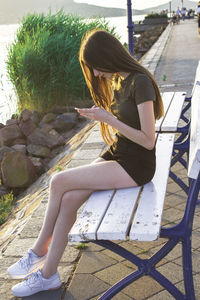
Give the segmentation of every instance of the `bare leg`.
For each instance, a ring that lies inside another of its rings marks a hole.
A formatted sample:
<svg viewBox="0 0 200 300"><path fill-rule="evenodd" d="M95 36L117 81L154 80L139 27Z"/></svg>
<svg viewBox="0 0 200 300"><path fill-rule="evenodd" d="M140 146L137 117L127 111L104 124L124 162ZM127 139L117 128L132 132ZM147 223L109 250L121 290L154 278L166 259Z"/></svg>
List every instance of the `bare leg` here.
<svg viewBox="0 0 200 300"><path fill-rule="evenodd" d="M50 243L55 223L60 209L60 205L62 198L63 194L65 193L66 187L65 187L58 191L58 189L55 191L50 182L50 188L48 205L47 207L45 216L42 228L38 237L32 248L32 249L38 256L42 256L46 254L48 250L49 243ZM90 190L85 190L81 193L79 193L79 199L81 195L80 204L80 205L86 201L89 196L91 192ZM96 163L98 163L104 161L104 159L100 158L98 158L92 162L92 165Z"/></svg>
<svg viewBox="0 0 200 300"><path fill-rule="evenodd" d="M80 206L87 200L92 191L84 190L76 190L67 192L63 196L62 201L57 219L54 230L51 242L45 263L42 269L43 276L47 278L53 275L56 271L58 265L63 253L68 241L68 234L76 219L77 211Z"/></svg>
<svg viewBox="0 0 200 300"><path fill-rule="evenodd" d="M42 272L44 277L50 277L56 272L58 264L66 246L68 234L76 218L77 209L78 209L93 190L102 190L114 188L119 188L132 187L137 185L133 180L117 162L113 161L105 161L97 164L70 169L55 175L52 181L52 191L54 195L62 191L62 199L54 228L52 240ZM87 187L87 191L83 189Z"/></svg>

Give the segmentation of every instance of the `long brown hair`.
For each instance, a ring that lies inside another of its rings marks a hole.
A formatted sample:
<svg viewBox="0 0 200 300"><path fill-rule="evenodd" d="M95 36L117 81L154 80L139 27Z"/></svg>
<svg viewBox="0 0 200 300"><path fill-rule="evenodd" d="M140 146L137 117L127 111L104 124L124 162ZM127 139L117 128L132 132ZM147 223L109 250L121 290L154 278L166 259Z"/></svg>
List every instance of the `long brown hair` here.
<svg viewBox="0 0 200 300"><path fill-rule="evenodd" d="M79 59L86 82L92 97L96 105L110 111L112 96L112 82L110 79L99 76L95 77L94 75L93 68L103 72L107 72L115 74L121 72L138 73L145 74L151 78L156 94L156 101L154 104L154 110L155 118L158 119L162 116L164 111L163 104L158 86L152 74L135 60L117 38L104 30L92 30L83 37L80 48ZM100 127L101 134L104 140L107 144L111 144L113 142L111 130L110 126L101 122Z"/></svg>

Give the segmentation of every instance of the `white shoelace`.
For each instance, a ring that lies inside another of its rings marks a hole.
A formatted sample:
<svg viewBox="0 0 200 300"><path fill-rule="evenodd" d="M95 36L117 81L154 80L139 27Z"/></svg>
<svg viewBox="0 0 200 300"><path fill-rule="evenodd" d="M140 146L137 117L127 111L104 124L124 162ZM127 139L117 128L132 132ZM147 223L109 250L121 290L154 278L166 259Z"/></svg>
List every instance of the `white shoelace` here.
<svg viewBox="0 0 200 300"><path fill-rule="evenodd" d="M24 268L28 271L29 266L30 267L32 260L32 256L31 252L28 252L26 256L21 258L19 262L20 266L23 268Z"/></svg>
<svg viewBox="0 0 200 300"><path fill-rule="evenodd" d="M43 286L44 287L41 273L39 271L35 273L33 273L35 272L31 273L24 278L25 279L24 284L28 285L29 287L29 288L33 289L34 287L35 282L39 282L39 283L43 290Z"/></svg>

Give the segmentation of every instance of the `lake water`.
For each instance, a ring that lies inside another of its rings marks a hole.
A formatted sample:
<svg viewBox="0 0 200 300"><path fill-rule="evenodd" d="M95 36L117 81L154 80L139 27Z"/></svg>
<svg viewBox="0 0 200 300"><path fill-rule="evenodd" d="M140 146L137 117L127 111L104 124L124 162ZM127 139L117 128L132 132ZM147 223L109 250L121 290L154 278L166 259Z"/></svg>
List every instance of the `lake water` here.
<svg viewBox="0 0 200 300"><path fill-rule="evenodd" d="M0 52L0 122L5 124L6 120L10 118L12 114L16 112L16 106L17 98L14 91L13 87L9 80L7 73L6 66L6 61L8 52L8 48L10 44L14 41L16 32L19 27L19 24L13 24L9 25L0 25L0 47L1 51ZM106 18L109 22L111 26L116 26L116 32L120 37L121 42L124 43L124 42L128 43L127 22L127 17L114 17L110 18ZM144 19L144 15L133 16L133 21L136 22Z"/></svg>
<svg viewBox="0 0 200 300"><path fill-rule="evenodd" d="M6 62L8 51L8 47L14 40L15 35L16 31L19 26L19 25L14 24L11 25L0 25L0 50L1 48L0 55L0 122L5 124L6 120L14 113L16 112L16 96L12 85L9 80L7 73L6 66Z"/></svg>

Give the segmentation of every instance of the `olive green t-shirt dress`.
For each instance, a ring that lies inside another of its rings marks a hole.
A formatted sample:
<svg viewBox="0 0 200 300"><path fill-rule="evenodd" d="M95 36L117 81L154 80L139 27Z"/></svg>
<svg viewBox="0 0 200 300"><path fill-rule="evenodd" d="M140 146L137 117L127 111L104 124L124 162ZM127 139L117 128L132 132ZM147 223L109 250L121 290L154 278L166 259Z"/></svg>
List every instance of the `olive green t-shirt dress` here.
<svg viewBox="0 0 200 300"><path fill-rule="evenodd" d="M147 75L138 73L134 74L130 73L127 78L123 80L119 77L114 84L114 94L111 106L112 113L121 121L130 126L139 130L141 129L137 105L150 100L156 101L156 93L151 79ZM149 150L133 142L118 132L114 142L106 152L101 157L106 160L116 160L126 171L138 185L142 185L150 181L154 176L156 164L155 155L155 149Z"/></svg>

